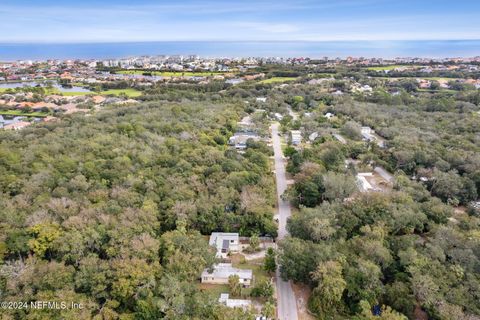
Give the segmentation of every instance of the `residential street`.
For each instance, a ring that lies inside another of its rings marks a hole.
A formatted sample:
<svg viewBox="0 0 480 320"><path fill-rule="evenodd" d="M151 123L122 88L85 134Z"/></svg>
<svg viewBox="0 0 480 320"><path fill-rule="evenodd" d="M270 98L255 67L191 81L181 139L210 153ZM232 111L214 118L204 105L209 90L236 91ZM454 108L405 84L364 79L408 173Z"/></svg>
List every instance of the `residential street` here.
<svg viewBox="0 0 480 320"><path fill-rule="evenodd" d="M289 202L282 199L281 196L287 187L287 182L285 170L285 161L281 147L281 141L278 132L279 124L275 123L271 127L272 140L274 151L275 170L277 190L278 216L279 223L278 240L283 239L287 233L286 228L286 224L287 218L291 215L291 211ZM277 267L276 276L277 292L278 314L278 319L283 320L298 320L296 304L296 299L290 282L284 281L281 279L279 270Z"/></svg>

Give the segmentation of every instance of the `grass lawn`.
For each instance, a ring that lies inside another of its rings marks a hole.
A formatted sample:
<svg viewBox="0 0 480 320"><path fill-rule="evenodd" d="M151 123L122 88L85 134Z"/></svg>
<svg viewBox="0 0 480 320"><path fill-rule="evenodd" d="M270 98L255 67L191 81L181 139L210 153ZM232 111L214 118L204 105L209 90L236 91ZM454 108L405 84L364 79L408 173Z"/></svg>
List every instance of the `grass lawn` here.
<svg viewBox="0 0 480 320"><path fill-rule="evenodd" d="M227 73L223 72L192 72L188 71L184 72L180 71L153 71L131 70L123 70L117 72L118 74L137 75L141 75L145 73L149 73L155 76L173 77L186 76L206 76L223 75Z"/></svg>
<svg viewBox="0 0 480 320"><path fill-rule="evenodd" d="M48 113L38 112L25 113L20 110L8 110L6 111L0 111L0 115L20 116L35 117L44 117L48 116Z"/></svg>
<svg viewBox="0 0 480 320"><path fill-rule="evenodd" d="M105 91L100 92L101 95L116 95L125 94L129 97L137 97L142 95L142 92L132 88L127 88L129 89L113 89Z"/></svg>
<svg viewBox="0 0 480 320"><path fill-rule="evenodd" d="M221 293L229 293L229 286L226 284L212 284L200 283L196 286L202 291L204 291L208 293L212 296L217 299L219 298Z"/></svg>
<svg viewBox="0 0 480 320"><path fill-rule="evenodd" d="M264 263L264 259L257 259L257 260L234 262L231 264L235 267L241 269L250 269L253 271L254 279L254 284L259 282L260 281L270 279L270 275L263 269Z"/></svg>
<svg viewBox="0 0 480 320"><path fill-rule="evenodd" d="M335 73L312 73L307 75L309 76L307 77L316 79L329 78L335 76Z"/></svg>
<svg viewBox="0 0 480 320"><path fill-rule="evenodd" d="M273 77L268 79L262 80L259 83L265 84L278 83L294 81L298 78L294 77Z"/></svg>

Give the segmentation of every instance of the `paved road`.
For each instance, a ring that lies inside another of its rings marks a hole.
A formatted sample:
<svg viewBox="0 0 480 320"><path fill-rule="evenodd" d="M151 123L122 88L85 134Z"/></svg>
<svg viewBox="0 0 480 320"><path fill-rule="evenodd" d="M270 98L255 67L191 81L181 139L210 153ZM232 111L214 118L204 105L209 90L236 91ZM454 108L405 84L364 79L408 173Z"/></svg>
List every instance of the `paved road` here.
<svg viewBox="0 0 480 320"><path fill-rule="evenodd" d="M285 171L285 161L281 147L281 142L278 133L279 124L275 123L271 127L273 149L274 149L275 172L276 176L277 196L279 225L278 236L279 240L283 239L287 233L286 228L286 223L287 219L291 214L291 210L289 202L281 199L281 196L287 188L287 181ZM281 279L279 270L277 267L276 276L277 292L278 314L278 319L283 320L298 320L296 304L296 299L290 282L284 281Z"/></svg>

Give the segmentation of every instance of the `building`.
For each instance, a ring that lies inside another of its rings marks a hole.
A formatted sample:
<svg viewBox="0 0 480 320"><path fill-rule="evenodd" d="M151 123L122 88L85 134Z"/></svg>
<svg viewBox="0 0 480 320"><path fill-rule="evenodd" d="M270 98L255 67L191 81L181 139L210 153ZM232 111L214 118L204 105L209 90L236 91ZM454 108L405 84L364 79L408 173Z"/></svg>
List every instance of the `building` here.
<svg viewBox="0 0 480 320"><path fill-rule="evenodd" d="M248 287L252 284L253 280L253 273L251 269L240 269L232 267L232 263L221 263L213 265L213 270L209 270L208 268L204 269L201 275L201 283L218 284L228 284L229 277L236 275L239 277L239 281L244 287Z"/></svg>
<svg viewBox="0 0 480 320"><path fill-rule="evenodd" d="M301 131L299 130L291 130L290 134L291 142L294 145L299 145L302 141Z"/></svg>
<svg viewBox="0 0 480 320"><path fill-rule="evenodd" d="M317 132L313 132L313 133L309 135L309 141L312 142L316 140L319 135L319 133Z"/></svg>
<svg viewBox="0 0 480 320"><path fill-rule="evenodd" d="M371 141L375 140L375 137L373 136L374 132L374 130L367 126L363 126L365 127L361 127L361 133L363 137L366 141Z"/></svg>
<svg viewBox="0 0 480 320"><path fill-rule="evenodd" d="M383 191L382 190L373 186L367 179L367 176L370 180L373 176L373 173L369 172L365 173L358 173L356 177L358 187L361 192L379 191Z"/></svg>
<svg viewBox="0 0 480 320"><path fill-rule="evenodd" d="M340 142L343 144L347 144L347 142L345 138L339 134L333 133L335 134L332 134L334 138L335 138Z"/></svg>
<svg viewBox="0 0 480 320"><path fill-rule="evenodd" d="M13 122L15 123L8 124L3 127L6 130L20 130L27 127L31 125L31 122L21 121L17 121L19 122Z"/></svg>
<svg viewBox="0 0 480 320"><path fill-rule="evenodd" d="M361 134L364 140L368 142L375 142L379 147L384 148L386 147L385 141L378 136L379 135L376 136L374 130L367 126L363 127L361 127Z"/></svg>
<svg viewBox="0 0 480 320"><path fill-rule="evenodd" d="M247 145L247 140L252 139L255 141L259 141L260 139L256 134L252 133L236 133L235 135L229 138L229 142L228 142L230 146L234 146L237 149L241 150L246 149Z"/></svg>
<svg viewBox="0 0 480 320"><path fill-rule="evenodd" d="M218 301L228 307L233 308L239 308L246 309L250 308L251 304L251 300L234 299L230 299L228 293L221 293Z"/></svg>
<svg viewBox="0 0 480 320"><path fill-rule="evenodd" d="M242 79L230 79L224 82L227 84L236 85L241 83L245 81Z"/></svg>
<svg viewBox="0 0 480 320"><path fill-rule="evenodd" d="M326 118L330 120L330 119L334 117L334 114L329 112L328 112L323 116Z"/></svg>
<svg viewBox="0 0 480 320"><path fill-rule="evenodd" d="M233 252L231 253L239 252L239 233L231 233L213 232L210 237L209 241L209 245L215 247L217 250L216 258L227 258L228 253Z"/></svg>

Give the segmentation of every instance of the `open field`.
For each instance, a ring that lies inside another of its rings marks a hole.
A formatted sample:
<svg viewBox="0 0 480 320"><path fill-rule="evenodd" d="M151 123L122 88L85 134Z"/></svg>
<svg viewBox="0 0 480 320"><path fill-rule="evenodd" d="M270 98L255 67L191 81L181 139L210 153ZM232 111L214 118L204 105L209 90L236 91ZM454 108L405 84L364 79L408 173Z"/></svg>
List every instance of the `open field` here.
<svg viewBox="0 0 480 320"><path fill-rule="evenodd" d="M262 80L258 83L268 84L275 83L289 82L294 81L298 78L294 77L273 77L268 79Z"/></svg>
<svg viewBox="0 0 480 320"><path fill-rule="evenodd" d="M116 95L125 94L129 97L137 97L142 95L142 92L132 88L127 88L129 89L114 89L103 91L102 91L98 94L103 95Z"/></svg>

